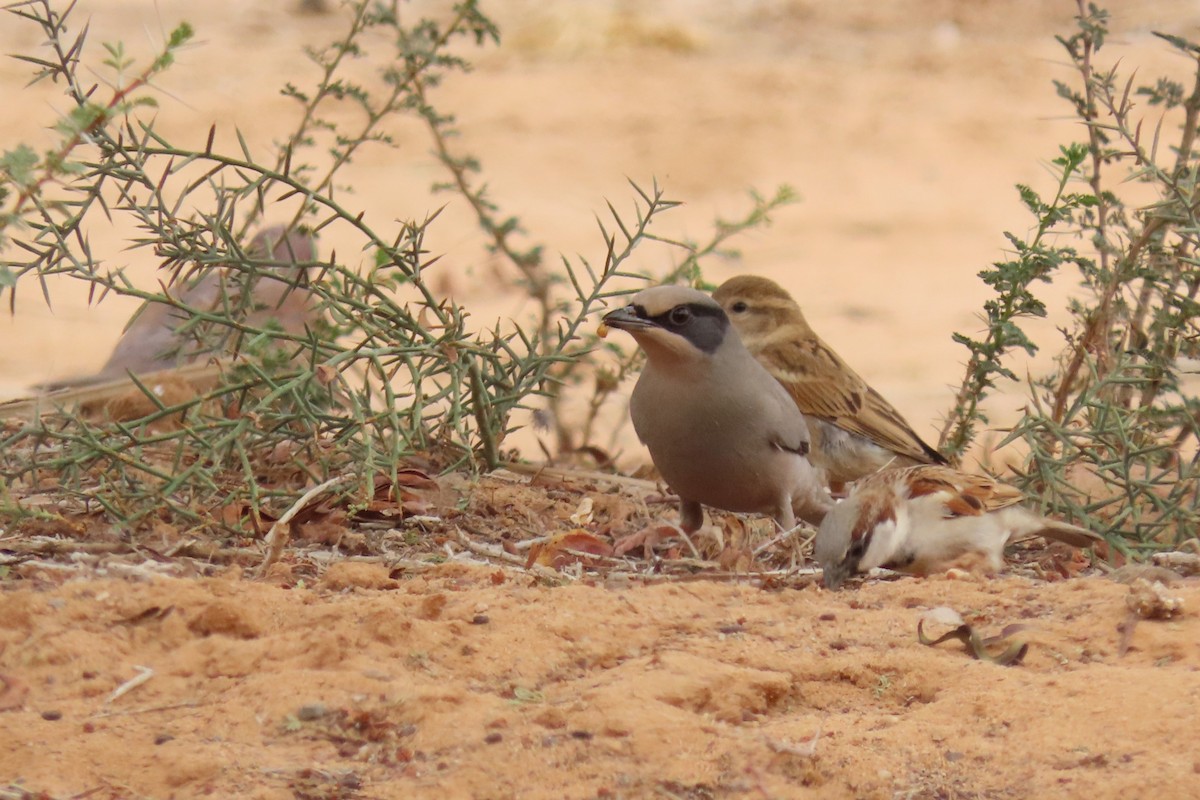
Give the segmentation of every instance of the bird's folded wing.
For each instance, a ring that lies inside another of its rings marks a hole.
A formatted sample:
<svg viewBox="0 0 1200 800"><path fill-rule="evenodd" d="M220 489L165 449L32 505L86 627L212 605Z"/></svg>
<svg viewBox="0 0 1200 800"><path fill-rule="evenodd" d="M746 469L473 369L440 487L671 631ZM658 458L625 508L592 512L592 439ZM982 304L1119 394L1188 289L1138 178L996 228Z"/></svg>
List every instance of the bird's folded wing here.
<svg viewBox="0 0 1200 800"><path fill-rule="evenodd" d="M779 342L766 347L760 356L772 375L784 385L802 413L821 419L849 432L860 436L888 450L919 462L946 463L943 457L920 439L898 412L827 347L806 347L803 343Z"/></svg>
<svg viewBox="0 0 1200 800"><path fill-rule="evenodd" d="M1017 504L1024 499L1023 494L1016 488L984 476L968 474L937 465L923 465L906 469L904 476L908 497L913 498L934 495L943 503L947 516L978 516Z"/></svg>

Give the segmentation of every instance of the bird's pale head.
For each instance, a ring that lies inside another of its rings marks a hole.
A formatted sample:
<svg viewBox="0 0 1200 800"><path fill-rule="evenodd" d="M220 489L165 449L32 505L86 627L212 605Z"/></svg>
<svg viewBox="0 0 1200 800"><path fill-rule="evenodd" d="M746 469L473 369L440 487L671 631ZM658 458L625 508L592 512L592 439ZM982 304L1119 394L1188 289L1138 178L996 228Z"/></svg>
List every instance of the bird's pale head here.
<svg viewBox="0 0 1200 800"><path fill-rule="evenodd" d="M666 367L670 363L692 362L712 356L731 333L728 318L719 305L704 292L681 286L658 286L643 290L632 297L628 305L610 312L602 319L605 325L630 332L652 361Z"/></svg>
<svg viewBox="0 0 1200 800"><path fill-rule="evenodd" d="M835 505L823 519L814 542L814 556L822 568L824 584L829 588L836 589L850 576L887 563L897 544L898 522L896 505L890 493L876 490L872 487L864 487L865 490L852 492L851 496Z"/></svg>
<svg viewBox="0 0 1200 800"><path fill-rule="evenodd" d="M713 294L713 298L723 309L742 338L753 352L755 343L772 333L788 326L798 326L803 329L794 332L797 337L811 331L798 305L784 289L772 280L757 276L745 275L734 277L724 282Z"/></svg>
<svg viewBox="0 0 1200 800"><path fill-rule="evenodd" d="M825 586L831 589L838 589L846 579L858 571L858 565L865 547L862 536L854 537L853 533L857 522L857 508L847 501L842 501L834 506L822 521L814 543L814 556L821 567Z"/></svg>

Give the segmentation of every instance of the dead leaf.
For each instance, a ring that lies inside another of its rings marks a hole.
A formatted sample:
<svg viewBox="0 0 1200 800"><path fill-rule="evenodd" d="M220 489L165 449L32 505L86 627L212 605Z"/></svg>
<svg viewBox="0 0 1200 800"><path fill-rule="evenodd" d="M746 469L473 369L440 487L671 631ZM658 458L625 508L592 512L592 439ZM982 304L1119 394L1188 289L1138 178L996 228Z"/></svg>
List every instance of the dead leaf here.
<svg viewBox="0 0 1200 800"><path fill-rule="evenodd" d="M655 546L664 539L680 534L680 528L670 524L653 524L632 534L623 537L616 542L613 555L622 556L639 546L643 548L643 554L649 557Z"/></svg>
<svg viewBox="0 0 1200 800"><path fill-rule="evenodd" d="M614 552L610 544L591 533L580 528L571 531L553 535L545 542L532 548L527 563L527 567L536 564L560 570L567 565L578 562L588 565L596 563L587 556L610 557Z"/></svg>
<svg viewBox="0 0 1200 800"><path fill-rule="evenodd" d="M255 509L248 502L236 500L216 509L214 516L219 523L228 528L235 530L244 530L249 529L260 536L264 531L263 522L274 522L276 518L271 515Z"/></svg>
<svg viewBox="0 0 1200 800"><path fill-rule="evenodd" d="M584 497L575 511L569 518L572 523L578 526L583 526L589 524L593 521L593 500L589 497Z"/></svg>
<svg viewBox="0 0 1200 800"><path fill-rule="evenodd" d="M321 364L316 367L314 371L314 376L319 385L323 387L329 386L337 378L337 370L329 365Z"/></svg>
<svg viewBox="0 0 1200 800"><path fill-rule="evenodd" d="M969 653L976 659L1004 666L1016 665L1022 661L1028 650L1029 644L1021 640L1015 640L1004 650L998 653L991 653L988 649L1013 637L1017 633L1024 630L1024 626L1017 624L1006 626L998 636L982 638L972 626L964 622L961 616L955 610L945 607L938 607L926 613L918 622L918 641L925 646L934 646L951 639L957 639L965 645ZM927 621L932 623L955 625L954 629L935 639L927 638L922 627Z"/></svg>
<svg viewBox="0 0 1200 800"><path fill-rule="evenodd" d="M398 469L394 484L389 476L381 473L375 477L372 497L365 506L356 510L352 518L356 521L367 520L398 520L406 516L427 514L436 507L434 500L441 489L437 481L421 470L413 468Z"/></svg>
<svg viewBox="0 0 1200 800"><path fill-rule="evenodd" d="M277 465L285 464L291 461L295 454L301 450L301 443L291 440L283 440L276 444L266 458L266 462L270 464Z"/></svg>

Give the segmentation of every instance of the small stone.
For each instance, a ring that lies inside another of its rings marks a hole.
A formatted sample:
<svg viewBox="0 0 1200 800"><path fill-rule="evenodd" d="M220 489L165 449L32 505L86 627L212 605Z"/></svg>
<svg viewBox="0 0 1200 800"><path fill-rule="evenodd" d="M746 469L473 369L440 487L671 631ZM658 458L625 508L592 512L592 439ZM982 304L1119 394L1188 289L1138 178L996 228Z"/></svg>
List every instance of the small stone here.
<svg viewBox="0 0 1200 800"><path fill-rule="evenodd" d="M62 717L62 712L55 710L50 710L42 712L41 716L44 720L51 721L59 721Z"/></svg>
<svg viewBox="0 0 1200 800"><path fill-rule="evenodd" d="M484 740L486 744L495 744L501 742L503 739L503 734L498 732L488 733Z"/></svg>
<svg viewBox="0 0 1200 800"><path fill-rule="evenodd" d="M320 719L328 713L327 709L323 704L317 703L301 706L296 712L296 716L298 720L306 722L314 721Z"/></svg>

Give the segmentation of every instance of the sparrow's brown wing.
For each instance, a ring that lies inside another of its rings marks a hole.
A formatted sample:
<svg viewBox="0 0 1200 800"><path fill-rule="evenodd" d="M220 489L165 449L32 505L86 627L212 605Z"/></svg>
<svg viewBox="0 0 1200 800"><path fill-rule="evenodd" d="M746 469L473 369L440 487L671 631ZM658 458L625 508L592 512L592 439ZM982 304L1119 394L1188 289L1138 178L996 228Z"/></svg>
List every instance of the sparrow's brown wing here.
<svg viewBox="0 0 1200 800"><path fill-rule="evenodd" d="M1024 495L1016 488L984 476L968 474L940 465L921 465L904 470L903 479L906 484L908 496L913 498L933 494L942 494L947 516L980 516L1022 502Z"/></svg>
<svg viewBox="0 0 1200 800"><path fill-rule="evenodd" d="M779 340L769 343L756 354L767 369L787 390L802 413L821 419L841 429L860 436L896 454L924 463L945 464L947 460L918 436L891 405L840 359L834 351L817 338L801 340Z"/></svg>
<svg viewBox="0 0 1200 800"><path fill-rule="evenodd" d="M935 465L921 465L898 471L886 470L866 478L864 482L887 480L888 474L894 472L908 498L936 495L943 505L943 514L947 517L977 516L1019 505L1025 498L1019 489L987 477L962 473L947 467ZM1027 509L1017 507L1008 512L1007 520L1012 529L1011 541L1039 536L1064 542L1079 548L1092 547L1103 541L1104 537L1094 532L1069 523L1043 517Z"/></svg>

